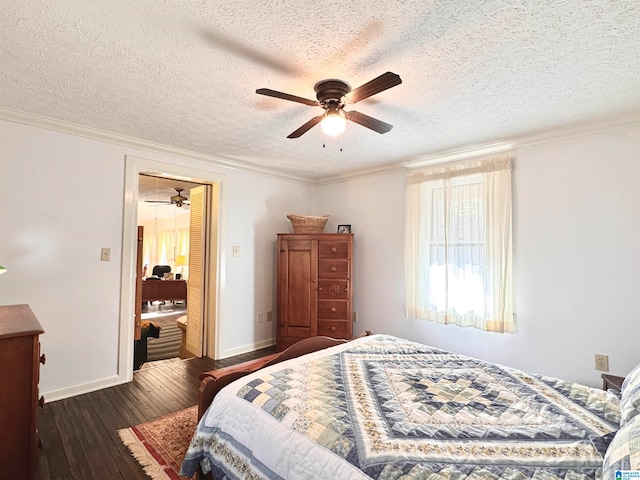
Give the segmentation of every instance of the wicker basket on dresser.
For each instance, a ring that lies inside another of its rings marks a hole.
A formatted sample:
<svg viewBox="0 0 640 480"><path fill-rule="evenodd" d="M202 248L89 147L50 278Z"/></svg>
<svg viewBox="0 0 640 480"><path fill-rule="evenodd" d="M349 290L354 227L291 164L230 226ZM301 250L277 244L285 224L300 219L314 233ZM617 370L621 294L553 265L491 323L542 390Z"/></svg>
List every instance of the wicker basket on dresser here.
<svg viewBox="0 0 640 480"><path fill-rule="evenodd" d="M45 356L40 354L39 335L45 333L28 305L9 305L0 307L0 477L9 479L35 479L38 440L37 435L37 406L44 403L43 398L38 399L39 363L45 363Z"/></svg>

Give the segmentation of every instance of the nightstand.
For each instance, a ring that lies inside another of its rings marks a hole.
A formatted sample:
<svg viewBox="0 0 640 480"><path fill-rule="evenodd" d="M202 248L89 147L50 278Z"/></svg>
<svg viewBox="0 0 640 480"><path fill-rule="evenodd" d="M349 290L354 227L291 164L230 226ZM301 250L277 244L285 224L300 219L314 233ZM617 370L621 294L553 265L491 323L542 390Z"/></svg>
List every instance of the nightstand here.
<svg viewBox="0 0 640 480"><path fill-rule="evenodd" d="M603 385L602 389L606 391L610 389L614 390L621 391L622 384L624 381L625 377L621 377L607 374L602 374L601 377L603 381Z"/></svg>

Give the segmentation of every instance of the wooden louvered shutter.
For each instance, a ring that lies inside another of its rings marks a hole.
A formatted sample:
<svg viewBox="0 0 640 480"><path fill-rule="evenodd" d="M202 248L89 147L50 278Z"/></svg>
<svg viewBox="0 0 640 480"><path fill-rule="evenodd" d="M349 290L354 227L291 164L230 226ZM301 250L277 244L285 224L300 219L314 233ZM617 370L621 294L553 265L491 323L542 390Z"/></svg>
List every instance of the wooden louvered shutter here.
<svg viewBox="0 0 640 480"><path fill-rule="evenodd" d="M186 348L188 352L198 357L203 356L203 323L205 304L205 291L206 237L207 186L203 185L190 190L190 236L189 259L188 296L186 339Z"/></svg>

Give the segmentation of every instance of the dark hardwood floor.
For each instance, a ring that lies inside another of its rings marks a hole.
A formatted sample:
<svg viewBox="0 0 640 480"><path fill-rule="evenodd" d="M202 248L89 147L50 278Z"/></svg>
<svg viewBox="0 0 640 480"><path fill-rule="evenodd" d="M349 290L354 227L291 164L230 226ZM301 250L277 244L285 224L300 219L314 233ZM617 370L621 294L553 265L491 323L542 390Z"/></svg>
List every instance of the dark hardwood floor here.
<svg viewBox="0 0 640 480"><path fill-rule="evenodd" d="M39 409L39 430L43 445L38 458L37 480L79 479L84 480L120 479L131 480L148 478L119 438L117 430L130 427L197 404L198 376L203 372L264 356L275 352L275 346L219 361L195 358L178 361L158 362L152 367L135 372L133 382L46 404L43 409Z"/></svg>

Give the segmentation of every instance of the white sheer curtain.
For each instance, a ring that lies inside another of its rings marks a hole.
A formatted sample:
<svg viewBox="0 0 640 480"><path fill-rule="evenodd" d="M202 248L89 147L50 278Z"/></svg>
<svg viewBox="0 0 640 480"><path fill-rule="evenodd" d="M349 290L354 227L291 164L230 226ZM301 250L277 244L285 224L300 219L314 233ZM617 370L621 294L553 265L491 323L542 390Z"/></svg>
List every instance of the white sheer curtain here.
<svg viewBox="0 0 640 480"><path fill-rule="evenodd" d="M146 275L151 277L153 265L168 265L172 266L172 272L176 272L175 263L178 256L188 256L189 250L189 228L176 228L176 229L147 232L145 231L143 242L143 264L148 266Z"/></svg>
<svg viewBox="0 0 640 480"><path fill-rule="evenodd" d="M411 174L407 177L406 196L405 235L406 313L408 317L424 319L440 323L475 327L487 331L512 333L514 330L512 288L511 161L508 157L472 162Z"/></svg>

